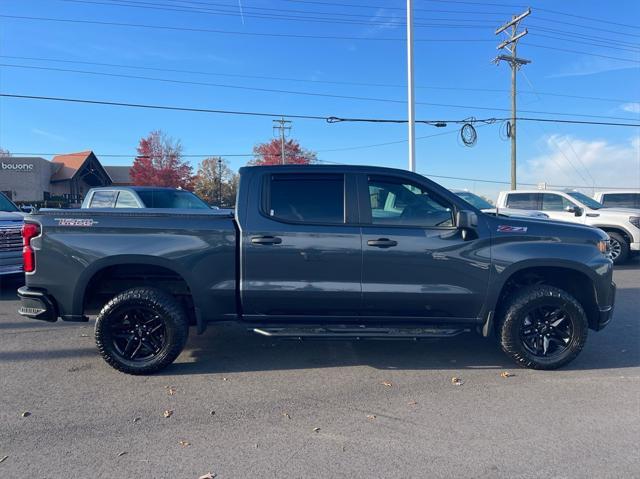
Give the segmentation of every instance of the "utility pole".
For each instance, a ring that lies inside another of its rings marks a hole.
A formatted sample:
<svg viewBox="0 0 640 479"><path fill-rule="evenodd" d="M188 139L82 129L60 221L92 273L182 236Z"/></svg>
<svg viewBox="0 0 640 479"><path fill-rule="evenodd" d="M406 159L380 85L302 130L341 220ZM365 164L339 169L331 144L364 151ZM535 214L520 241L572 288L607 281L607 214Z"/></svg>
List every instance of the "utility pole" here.
<svg viewBox="0 0 640 479"><path fill-rule="evenodd" d="M511 190L517 189L516 172L516 78L517 70L523 65L531 63L531 61L517 57L516 53L517 49L517 42L529 32L526 29L518 34L518 27L521 21L526 17L531 14L531 8L528 8L525 12L517 16L513 15L513 19L497 29L494 34L498 35L504 31L509 37L497 46L497 50L506 49L511 55L499 55L493 60L497 65L501 61L505 61L509 63L511 68L511 118L507 132L511 140Z"/></svg>
<svg viewBox="0 0 640 479"><path fill-rule="evenodd" d="M218 207L222 207L222 158L218 158L217 160L218 172Z"/></svg>
<svg viewBox="0 0 640 479"><path fill-rule="evenodd" d="M409 171L416 172L415 153L415 124L414 81L413 44L413 0L407 0L407 16L406 20L407 32L407 61L408 113L408 137Z"/></svg>
<svg viewBox="0 0 640 479"><path fill-rule="evenodd" d="M291 126L292 122L284 119L284 117L280 118L282 119L277 120L273 120L273 127L274 131L279 129L279 135L281 143L281 164L286 164L285 147L285 134L291 130Z"/></svg>

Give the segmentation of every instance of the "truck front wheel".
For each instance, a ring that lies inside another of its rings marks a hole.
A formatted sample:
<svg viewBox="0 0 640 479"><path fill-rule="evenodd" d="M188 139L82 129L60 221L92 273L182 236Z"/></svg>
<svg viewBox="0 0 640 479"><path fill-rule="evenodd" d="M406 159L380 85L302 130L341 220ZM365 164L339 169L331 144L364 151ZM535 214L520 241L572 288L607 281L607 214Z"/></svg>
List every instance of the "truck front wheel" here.
<svg viewBox="0 0 640 479"><path fill-rule="evenodd" d="M556 369L571 362L581 351L586 341L588 329L588 321L581 305L576 299L564 290L546 285L532 285L524 288L511 297L499 329L500 341L503 351L523 367L535 369Z"/></svg>
<svg viewBox="0 0 640 479"><path fill-rule="evenodd" d="M104 306L97 318L95 329L95 338L98 349L105 361L115 369L130 374L148 374L161 370L176 359L185 345L188 335L188 319L183 309L173 296L161 290L154 288L141 287L131 289L117 295Z"/></svg>
<svg viewBox="0 0 640 479"><path fill-rule="evenodd" d="M615 265L623 264L627 261L630 254L630 248L629 244L622 234L615 232L607 232L610 238L611 250L611 258Z"/></svg>

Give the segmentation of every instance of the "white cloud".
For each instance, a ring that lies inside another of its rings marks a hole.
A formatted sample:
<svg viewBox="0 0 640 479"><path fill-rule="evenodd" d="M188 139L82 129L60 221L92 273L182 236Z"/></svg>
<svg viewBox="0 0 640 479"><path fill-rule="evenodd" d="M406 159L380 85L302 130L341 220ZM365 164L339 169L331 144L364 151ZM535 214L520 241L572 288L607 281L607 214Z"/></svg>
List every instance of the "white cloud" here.
<svg viewBox="0 0 640 479"><path fill-rule="evenodd" d="M640 103L638 102L633 102L629 103L626 103L622 105L621 104L621 109L628 112L633 113L640 113Z"/></svg>
<svg viewBox="0 0 640 479"><path fill-rule="evenodd" d="M577 56L577 60L564 64L562 70L556 73L546 76L549 78L558 78L580 76L585 76L622 70L636 70L639 66L633 66L619 61L600 58L590 58L582 56Z"/></svg>
<svg viewBox="0 0 640 479"><path fill-rule="evenodd" d="M591 186L594 178L596 187L601 186L625 187L640 188L640 137L635 137L624 143L615 144L604 140L587 140L575 138L569 135L556 135L547 136L543 140L544 145L542 149L543 154L527 161L523 166L519 177L519 181L530 183L537 183L544 182L554 185L582 185Z"/></svg>
<svg viewBox="0 0 640 479"><path fill-rule="evenodd" d="M32 133L43 137L49 140L51 140L57 142L64 142L68 140L65 137L58 135L48 131L42 130L38 128L32 128Z"/></svg>

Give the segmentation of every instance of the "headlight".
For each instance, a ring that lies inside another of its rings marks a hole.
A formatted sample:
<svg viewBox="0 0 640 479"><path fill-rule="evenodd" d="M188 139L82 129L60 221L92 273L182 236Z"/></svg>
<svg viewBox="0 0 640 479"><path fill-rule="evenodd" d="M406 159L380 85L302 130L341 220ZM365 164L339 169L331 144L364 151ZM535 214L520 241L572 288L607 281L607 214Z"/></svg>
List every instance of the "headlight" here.
<svg viewBox="0 0 640 479"><path fill-rule="evenodd" d="M629 222L635 226L635 227L640 229L640 216L631 216L633 217L629 217Z"/></svg>
<svg viewBox="0 0 640 479"><path fill-rule="evenodd" d="M610 256L611 252L610 247L610 241L608 240L599 240L597 244L597 246L599 250L602 254L606 256Z"/></svg>

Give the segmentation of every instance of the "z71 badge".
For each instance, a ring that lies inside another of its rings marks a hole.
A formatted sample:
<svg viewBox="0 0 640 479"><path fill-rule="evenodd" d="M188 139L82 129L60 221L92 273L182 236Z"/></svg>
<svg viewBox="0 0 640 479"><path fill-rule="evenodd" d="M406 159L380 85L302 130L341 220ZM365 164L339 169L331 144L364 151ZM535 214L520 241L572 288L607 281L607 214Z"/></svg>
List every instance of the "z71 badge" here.
<svg viewBox="0 0 640 479"><path fill-rule="evenodd" d="M499 225L497 229L498 232L505 233L522 233L527 232L527 227L525 226L517 226L503 225Z"/></svg>
<svg viewBox="0 0 640 479"><path fill-rule="evenodd" d="M85 218L57 218L55 219L58 223L58 226L82 227L90 227L99 223L91 218L87 219Z"/></svg>

